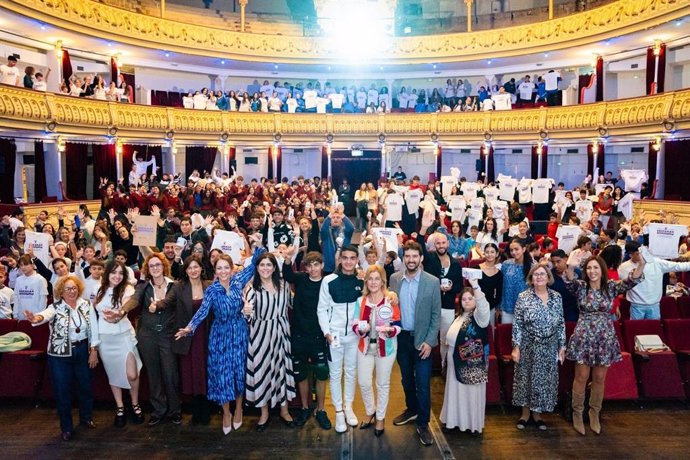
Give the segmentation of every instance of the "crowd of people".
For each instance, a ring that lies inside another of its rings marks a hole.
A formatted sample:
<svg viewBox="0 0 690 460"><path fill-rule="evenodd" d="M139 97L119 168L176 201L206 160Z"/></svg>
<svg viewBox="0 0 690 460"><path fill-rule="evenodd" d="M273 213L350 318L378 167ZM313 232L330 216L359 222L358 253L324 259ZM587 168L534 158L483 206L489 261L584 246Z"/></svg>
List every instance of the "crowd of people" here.
<svg viewBox="0 0 690 460"><path fill-rule="evenodd" d="M559 361L575 360L576 371L572 389L573 428L583 435L584 388L592 375L589 420L591 430L599 435L603 388L608 367L622 358L614 330L616 295L625 294L632 303L632 318L658 318L664 273L690 271L690 263L665 261L650 254L644 214L633 218L627 206L631 195L641 191L640 176L621 172L620 185L610 172L594 181L589 177L573 191L549 179L521 180L501 175L491 184L452 175L423 185L417 175L408 180L402 169L376 185L362 183L354 194L346 181L336 187L325 178L246 179L232 173L195 171L185 182L173 174L137 174L137 168L157 167L136 161L127 188L123 182L101 179L101 207L94 215L83 204L74 219L59 210L57 227L43 210L34 222L26 222L22 209L2 218L0 316L50 325L48 357L63 439L70 440L74 429L71 413L72 385L78 385L81 425L93 427L90 368L103 362L115 403L114 426L146 422L139 398L141 368L147 371L152 411L146 424L182 423L181 394L192 396L192 424L209 424L209 401L221 405L223 433L241 429L246 405L261 409L256 431L268 430L271 408L279 407L279 419L290 428L303 426L312 415L323 430L333 428L325 408L326 384L335 410L334 428L339 433L356 426L384 436L392 366L399 363L406 409L392 420L395 426L415 422L421 444L430 445L432 349L440 344L446 383L440 419L446 432L457 428L481 434L484 428L490 324L511 323L515 371L513 404L523 409L516 427L548 429L542 414L553 411L557 398ZM155 217L155 246L134 245L141 215ZM39 257L26 232L50 234L49 260ZM366 411L358 417L352 407L358 385ZM549 219L545 233L532 232L533 219ZM566 342L565 321L578 321L572 337ZM301 410L288 411L288 402L299 397Z"/></svg>

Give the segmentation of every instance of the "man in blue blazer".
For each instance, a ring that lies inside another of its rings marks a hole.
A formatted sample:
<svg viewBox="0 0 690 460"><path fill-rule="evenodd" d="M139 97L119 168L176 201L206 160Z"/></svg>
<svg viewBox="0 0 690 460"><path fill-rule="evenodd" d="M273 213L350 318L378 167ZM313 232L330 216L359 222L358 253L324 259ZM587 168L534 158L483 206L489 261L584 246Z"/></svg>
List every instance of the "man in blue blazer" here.
<svg viewBox="0 0 690 460"><path fill-rule="evenodd" d="M394 420L394 425L401 425L417 420L417 431L422 445L429 446L434 442L428 427L431 412L430 383L432 368L431 350L438 344L438 338L441 313L441 299L440 282L438 278L422 270L423 250L419 243L409 240L403 247L403 261L406 269L391 275L390 287L398 295L400 303L402 330L398 337L397 361L400 367L406 402L406 410Z"/></svg>

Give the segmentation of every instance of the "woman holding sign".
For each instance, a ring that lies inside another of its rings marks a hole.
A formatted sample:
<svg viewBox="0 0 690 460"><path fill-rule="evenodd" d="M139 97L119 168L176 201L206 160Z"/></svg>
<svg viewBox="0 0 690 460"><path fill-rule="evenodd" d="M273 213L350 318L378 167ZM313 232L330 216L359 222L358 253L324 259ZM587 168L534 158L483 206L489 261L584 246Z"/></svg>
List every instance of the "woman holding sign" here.
<svg viewBox="0 0 690 460"><path fill-rule="evenodd" d="M461 294L462 314L456 317L445 337L440 338L448 344L447 367L445 394L440 419L446 430L458 428L462 431L470 430L472 434L481 435L484 426L486 399L486 385L488 378L489 339L487 326L490 320L490 306L476 279L470 279L471 288L464 288Z"/></svg>
<svg viewBox="0 0 690 460"><path fill-rule="evenodd" d="M355 303L353 331L360 336L357 356L358 380L367 415L366 421L361 423L360 429L366 429L375 423L374 435L378 437L384 433L384 423L389 396L391 371L396 359L397 349L397 335L401 329L400 310L396 293L387 290L385 269L378 265L370 265L365 274L362 295ZM376 389L377 397L375 402L372 382L374 369L376 369Z"/></svg>

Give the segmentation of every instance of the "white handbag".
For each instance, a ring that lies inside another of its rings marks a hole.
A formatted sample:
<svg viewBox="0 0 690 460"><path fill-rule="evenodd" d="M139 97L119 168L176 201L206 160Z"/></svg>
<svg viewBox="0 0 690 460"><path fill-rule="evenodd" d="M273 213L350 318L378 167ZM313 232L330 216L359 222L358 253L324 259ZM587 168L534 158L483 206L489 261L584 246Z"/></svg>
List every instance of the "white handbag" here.
<svg viewBox="0 0 690 460"><path fill-rule="evenodd" d="M668 350L668 348L663 342L659 335L636 335L635 338L635 350L642 352L655 352Z"/></svg>

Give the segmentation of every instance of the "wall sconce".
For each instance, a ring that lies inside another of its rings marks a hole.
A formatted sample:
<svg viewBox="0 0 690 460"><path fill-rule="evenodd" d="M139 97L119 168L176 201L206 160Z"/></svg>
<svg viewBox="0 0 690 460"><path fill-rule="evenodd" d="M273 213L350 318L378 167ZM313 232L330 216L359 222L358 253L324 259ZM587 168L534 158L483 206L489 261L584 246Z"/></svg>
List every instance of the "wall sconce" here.
<svg viewBox="0 0 690 460"><path fill-rule="evenodd" d="M327 145L327 153L328 157L330 157L332 153L332 150L331 145L329 142Z"/></svg>
<svg viewBox="0 0 690 460"><path fill-rule="evenodd" d="M543 154L543 147L544 145L542 141L538 141L536 148L536 153L539 157L540 156Z"/></svg>
<svg viewBox="0 0 690 460"><path fill-rule="evenodd" d="M657 136L654 140L654 142L651 146L651 147L654 151L659 152L660 149L662 144L662 140L661 137Z"/></svg>
<svg viewBox="0 0 690 460"><path fill-rule="evenodd" d="M57 148L59 153L64 153L66 147L64 139L60 136L58 136L56 140Z"/></svg>
<svg viewBox="0 0 690 460"><path fill-rule="evenodd" d="M120 140L117 140L115 146L115 151L117 156L122 156L123 154L123 146Z"/></svg>
<svg viewBox="0 0 690 460"><path fill-rule="evenodd" d="M654 42L653 52L654 56L659 56L661 51L661 44L662 44L661 40L657 39Z"/></svg>
<svg viewBox="0 0 690 460"><path fill-rule="evenodd" d="M55 45L56 55L59 61L60 60L61 61L63 57L64 52L63 51L63 44L62 40L58 40Z"/></svg>
<svg viewBox="0 0 690 460"><path fill-rule="evenodd" d="M492 144L491 140L486 140L484 143L484 148L485 152L488 152L490 149L492 145Z"/></svg>
<svg viewBox="0 0 690 460"><path fill-rule="evenodd" d="M173 139L170 144L171 144L171 151L173 155L176 155L178 151L178 147L176 142Z"/></svg>

